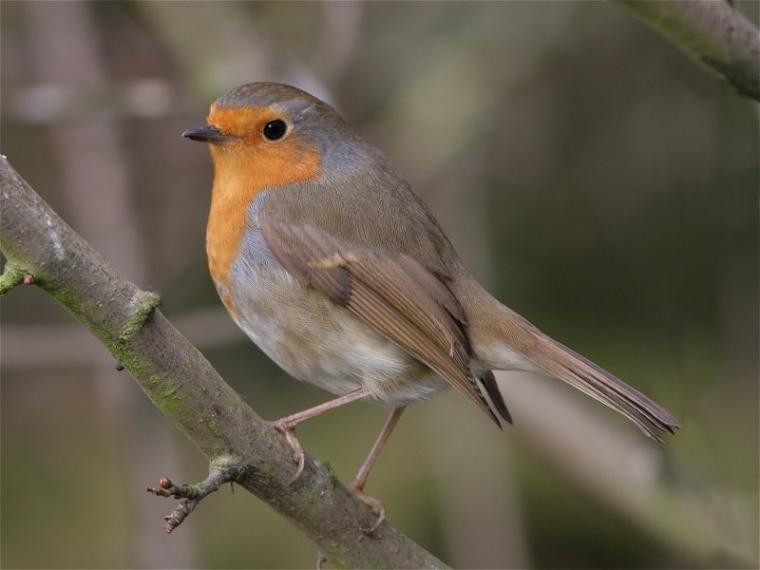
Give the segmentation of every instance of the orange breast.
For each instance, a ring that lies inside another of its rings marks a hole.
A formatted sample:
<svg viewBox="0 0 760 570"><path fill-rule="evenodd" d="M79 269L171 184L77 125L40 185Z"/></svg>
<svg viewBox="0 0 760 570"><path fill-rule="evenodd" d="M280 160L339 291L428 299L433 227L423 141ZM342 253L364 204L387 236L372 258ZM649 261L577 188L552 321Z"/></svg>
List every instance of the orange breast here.
<svg viewBox="0 0 760 570"><path fill-rule="evenodd" d="M221 293L222 299L228 310L233 310L229 289L229 275L231 267L238 255L245 231L248 206L258 193L267 188L275 189L288 184L316 179L321 173L319 153L315 149L309 148L296 140L290 141L286 140L281 143L268 145L265 141L250 144L246 142L237 143L231 148L219 148L212 146L212 154L215 164L215 174L210 212L206 236L206 245L210 272Z"/></svg>

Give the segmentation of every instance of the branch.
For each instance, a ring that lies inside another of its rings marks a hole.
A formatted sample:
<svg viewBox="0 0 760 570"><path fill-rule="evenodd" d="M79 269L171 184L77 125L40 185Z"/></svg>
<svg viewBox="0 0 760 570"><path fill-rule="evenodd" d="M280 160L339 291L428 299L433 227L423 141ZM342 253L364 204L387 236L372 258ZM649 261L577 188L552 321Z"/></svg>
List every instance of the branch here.
<svg viewBox="0 0 760 570"><path fill-rule="evenodd" d="M720 560L724 568L757 568L757 523L750 510L742 511L735 506L747 501L743 495L702 480L703 475L694 472L693 465L684 470L667 452L621 422L612 420L607 412L587 399L577 398L561 385L523 372L497 372L496 377L506 398L515 409L522 411L514 426L519 445L543 457L568 480L607 507L684 557L686 567L709 566Z"/></svg>
<svg viewBox="0 0 760 570"><path fill-rule="evenodd" d="M22 269L12 262L7 262L0 277L0 296L4 295L13 288L21 284L25 279L25 273Z"/></svg>
<svg viewBox="0 0 760 570"><path fill-rule="evenodd" d="M730 82L741 94L760 101L760 36L755 26L724 0L619 0L656 30L668 38L687 54L711 68Z"/></svg>
<svg viewBox="0 0 760 570"><path fill-rule="evenodd" d="M221 485L227 482L232 483L244 474L246 468L233 458L223 457L211 462L209 476L203 481L194 485L174 485L169 478L161 477L158 488L147 487L146 491L157 496L181 499L179 504L172 513L163 518L166 522L165 527L167 534L173 532L195 508L202 499L219 489Z"/></svg>
<svg viewBox="0 0 760 570"><path fill-rule="evenodd" d="M337 565L366 568L442 568L444 564L386 522L370 537L362 531L376 520L372 512L337 480L329 465L307 458L304 472L293 485L287 484L293 473L292 453L283 436L261 419L215 371L208 361L167 320L158 309L159 296L142 290L121 277L34 192L11 166L5 157L0 157L0 249L7 258L11 273L2 283L18 283L19 268L34 276L34 283L46 291L94 333L129 372L162 413L192 441L212 464L212 476L222 461L227 472L215 482L234 481L266 502L316 542L322 552ZM213 488L213 480L202 483L205 490ZM180 493L180 498L195 499Z"/></svg>

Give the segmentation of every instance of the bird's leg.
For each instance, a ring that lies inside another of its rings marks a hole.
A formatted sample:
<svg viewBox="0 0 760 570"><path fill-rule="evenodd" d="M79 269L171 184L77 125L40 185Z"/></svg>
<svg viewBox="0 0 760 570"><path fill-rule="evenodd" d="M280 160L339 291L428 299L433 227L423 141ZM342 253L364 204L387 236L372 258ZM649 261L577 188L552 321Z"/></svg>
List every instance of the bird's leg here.
<svg viewBox="0 0 760 570"><path fill-rule="evenodd" d="M363 493L363 491L370 473L380 453L400 418L405 408L403 407L397 407L392 410L387 418L383 427L376 439L367 457L358 472L352 484L352 488L359 499L372 509L372 510L378 517L373 526L368 529L369 534L373 532L378 528L385 518L385 509L382 502Z"/></svg>
<svg viewBox="0 0 760 570"><path fill-rule="evenodd" d="M295 429L297 425L307 420L315 417L325 412L349 403L366 397L366 393L363 388L359 388L341 396L300 412L281 418L271 423L273 427L285 435L287 441L293 451L295 460L297 464L297 468L296 472L289 482L292 483L299 478L304 469L305 459L305 453L303 448L295 433Z"/></svg>
<svg viewBox="0 0 760 570"><path fill-rule="evenodd" d="M397 407L392 410L387 418L383 427L376 439L367 457L357 473L352 485L352 489L362 492L372 469L380 453L400 418L405 408L403 407Z"/></svg>

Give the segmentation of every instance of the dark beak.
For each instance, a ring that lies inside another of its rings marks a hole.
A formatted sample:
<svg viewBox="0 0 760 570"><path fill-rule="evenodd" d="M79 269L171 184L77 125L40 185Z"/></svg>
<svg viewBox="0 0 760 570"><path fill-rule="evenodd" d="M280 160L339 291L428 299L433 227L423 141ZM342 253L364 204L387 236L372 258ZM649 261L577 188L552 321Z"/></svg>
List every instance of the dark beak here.
<svg viewBox="0 0 760 570"><path fill-rule="evenodd" d="M219 129L213 126L206 126L187 129L182 133L182 137L190 139L194 141L213 143L223 143L238 139L235 136L223 134Z"/></svg>

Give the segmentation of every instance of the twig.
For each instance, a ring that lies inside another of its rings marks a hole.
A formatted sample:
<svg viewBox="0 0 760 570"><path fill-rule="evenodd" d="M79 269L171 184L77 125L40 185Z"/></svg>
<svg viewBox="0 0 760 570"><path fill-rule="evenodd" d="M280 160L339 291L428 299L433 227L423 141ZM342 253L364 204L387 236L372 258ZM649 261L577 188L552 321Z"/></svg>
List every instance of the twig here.
<svg viewBox="0 0 760 570"><path fill-rule="evenodd" d="M196 484L176 486L168 477L162 477L159 482L159 487L148 487L146 491L157 496L166 497L172 497L180 500L176 508L168 515L164 517L166 534L169 534L183 522L195 508L205 497L219 489L221 485L227 482L231 484L245 472L246 468L240 461L236 461L229 458L222 458L212 462L208 478Z"/></svg>
<svg viewBox="0 0 760 570"><path fill-rule="evenodd" d="M84 240L65 224L14 170L5 157L0 157L0 248L10 262L34 275L40 288L48 292L99 338L117 360L121 362L167 419L174 423L210 460L234 456L247 468L234 481L259 497L308 535L336 565L366 568L445 568L444 564L385 521L370 540L361 530L375 521L375 514L337 480L330 467L307 457L303 474L292 486L288 484L294 469L291 451L283 436L257 415L219 375L197 349L170 324L158 308L157 296L145 292L119 276Z"/></svg>
<svg viewBox="0 0 760 570"><path fill-rule="evenodd" d="M619 0L656 30L665 36L690 56L711 68L730 82L741 94L760 101L760 34L755 26L726 2L719 0Z"/></svg>

